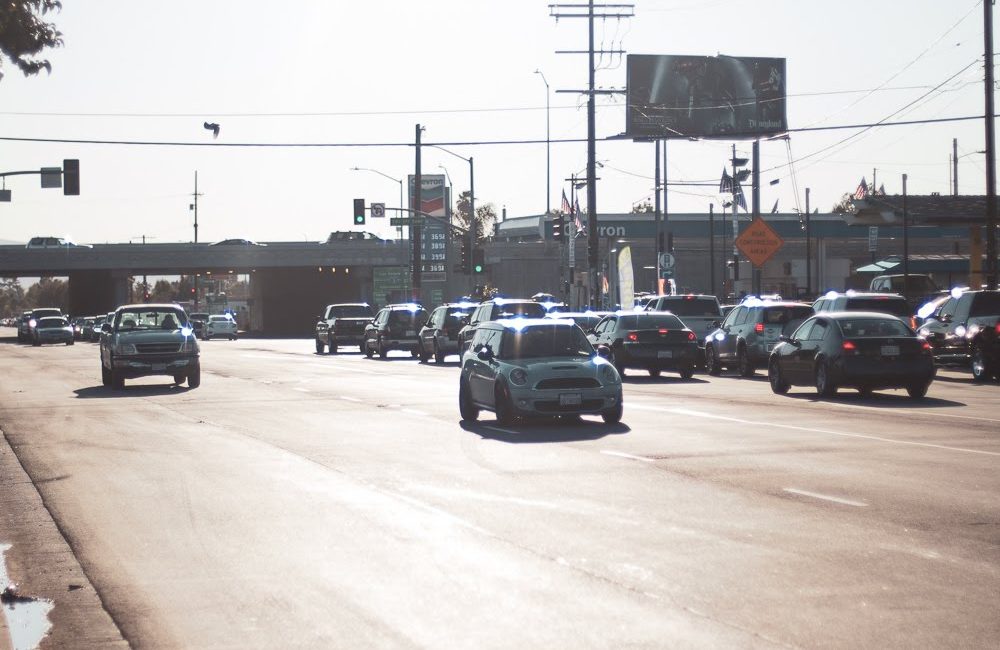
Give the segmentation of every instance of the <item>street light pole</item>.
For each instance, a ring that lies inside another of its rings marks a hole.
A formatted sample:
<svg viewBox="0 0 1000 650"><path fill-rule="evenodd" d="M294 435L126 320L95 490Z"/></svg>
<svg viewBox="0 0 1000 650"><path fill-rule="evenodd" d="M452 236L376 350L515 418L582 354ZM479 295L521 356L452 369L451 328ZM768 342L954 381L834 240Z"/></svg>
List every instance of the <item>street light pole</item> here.
<svg viewBox="0 0 1000 650"><path fill-rule="evenodd" d="M551 213L551 189L550 185L551 179L551 159L550 114L550 91L548 82L543 72L536 68L535 73L540 75L546 87L546 214Z"/></svg>
<svg viewBox="0 0 1000 650"><path fill-rule="evenodd" d="M355 166L350 168L353 171L366 171L378 174L399 184L399 191L400 195L399 202L399 207L404 209L403 181L402 179L398 179L375 169L369 168L363 168ZM397 229L399 241L402 241L402 226L398 226Z"/></svg>

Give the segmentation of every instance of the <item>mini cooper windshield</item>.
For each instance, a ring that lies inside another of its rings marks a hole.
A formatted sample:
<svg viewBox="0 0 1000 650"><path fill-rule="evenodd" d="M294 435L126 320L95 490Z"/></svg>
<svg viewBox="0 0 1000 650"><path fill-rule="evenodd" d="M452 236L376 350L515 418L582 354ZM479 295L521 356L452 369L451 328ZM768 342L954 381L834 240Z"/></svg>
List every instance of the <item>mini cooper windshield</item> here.
<svg viewBox="0 0 1000 650"><path fill-rule="evenodd" d="M592 356L595 352L580 327L568 327L564 325L540 325L521 329L505 329L501 346L502 358L509 360L548 357L569 357Z"/></svg>

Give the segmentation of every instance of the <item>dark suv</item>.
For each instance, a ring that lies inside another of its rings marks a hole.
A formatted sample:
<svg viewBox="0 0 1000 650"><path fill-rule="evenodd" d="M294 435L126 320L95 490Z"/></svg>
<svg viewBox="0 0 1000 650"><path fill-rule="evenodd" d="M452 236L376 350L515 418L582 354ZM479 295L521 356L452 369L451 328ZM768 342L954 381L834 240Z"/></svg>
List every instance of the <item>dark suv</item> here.
<svg viewBox="0 0 1000 650"><path fill-rule="evenodd" d="M359 346L364 352L364 344L365 328L375 318L375 313L371 306L366 303L343 303L328 305L318 319L315 330L315 348L317 354L323 354L325 348L329 348L330 355L337 353L339 345L350 344Z"/></svg>
<svg viewBox="0 0 1000 650"><path fill-rule="evenodd" d="M758 367L766 367L770 354L782 335L789 335L805 320L814 314L813 308L805 303L752 300L739 305L729 313L724 321L704 338L706 371L711 375L719 375L724 368L736 368L742 377L752 377Z"/></svg>
<svg viewBox="0 0 1000 650"><path fill-rule="evenodd" d="M410 303L388 305L380 310L373 321L366 326L362 345L365 355L370 359L376 352L383 360L390 350L408 350L413 357L417 357L419 341L418 332L428 318L428 312L419 305Z"/></svg>
<svg viewBox="0 0 1000 650"><path fill-rule="evenodd" d="M534 300L495 298L485 301L477 306L470 317L469 322L459 333L458 341L460 353L465 351L471 342L476 328L480 323L493 321L503 318L545 318L547 311L544 305Z"/></svg>
<svg viewBox="0 0 1000 650"><path fill-rule="evenodd" d="M918 331L932 346L935 362L940 365L949 365L968 367L972 359L970 337L983 328L993 327L1000 319L1000 291L965 291L951 298L927 319Z"/></svg>
<svg viewBox="0 0 1000 650"><path fill-rule="evenodd" d="M422 362L426 362L432 355L436 363L442 363L447 354L461 354L461 349L458 340L461 329L466 325L473 310L478 306L474 303L462 302L464 303L446 303L436 308L431 314L427 321L419 331L419 345L418 354Z"/></svg>

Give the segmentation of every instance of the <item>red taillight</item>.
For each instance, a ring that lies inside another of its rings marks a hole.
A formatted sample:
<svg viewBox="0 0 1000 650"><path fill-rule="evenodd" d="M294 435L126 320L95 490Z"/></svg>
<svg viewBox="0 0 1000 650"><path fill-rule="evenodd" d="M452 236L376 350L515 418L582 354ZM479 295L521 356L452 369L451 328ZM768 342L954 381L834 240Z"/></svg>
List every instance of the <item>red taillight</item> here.
<svg viewBox="0 0 1000 650"><path fill-rule="evenodd" d="M856 352L857 349L855 344L851 341L844 341L842 345L842 350L845 352Z"/></svg>
<svg viewBox="0 0 1000 650"><path fill-rule="evenodd" d="M638 333L633 331L634 332L629 332L627 335L627 340L631 342L635 342L638 341Z"/></svg>
<svg viewBox="0 0 1000 650"><path fill-rule="evenodd" d="M918 324L917 325L917 321L916 317L912 316L910 318L910 323L911 329L916 329Z"/></svg>
<svg viewBox="0 0 1000 650"><path fill-rule="evenodd" d="M659 334L664 335L668 333L669 331L669 330L665 328L661 328L658 330Z"/></svg>
<svg viewBox="0 0 1000 650"><path fill-rule="evenodd" d="M690 330L687 337L689 341L694 341L696 340L696 336L694 332Z"/></svg>
<svg viewBox="0 0 1000 650"><path fill-rule="evenodd" d="M754 328L756 333L761 333L764 331L764 327L763 323L757 323Z"/></svg>
<svg viewBox="0 0 1000 650"><path fill-rule="evenodd" d="M995 327L995 330L998 335L1000 335L1000 323L999 321Z"/></svg>
<svg viewBox="0 0 1000 650"><path fill-rule="evenodd" d="M925 341L923 341L921 345L921 349L924 351L931 351L932 347L929 342ZM1000 326L997 327L1000 328Z"/></svg>

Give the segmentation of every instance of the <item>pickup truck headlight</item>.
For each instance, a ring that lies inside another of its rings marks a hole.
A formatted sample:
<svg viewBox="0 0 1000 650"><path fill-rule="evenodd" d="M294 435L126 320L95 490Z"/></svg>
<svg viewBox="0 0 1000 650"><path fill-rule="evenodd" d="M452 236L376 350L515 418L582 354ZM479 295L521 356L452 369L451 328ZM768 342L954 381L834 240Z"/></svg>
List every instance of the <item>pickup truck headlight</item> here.
<svg viewBox="0 0 1000 650"><path fill-rule="evenodd" d="M136 354L136 349L134 344L126 343L117 343L114 347L115 354L122 355L131 355Z"/></svg>
<svg viewBox="0 0 1000 650"><path fill-rule="evenodd" d="M186 337L180 348L180 352L185 353L196 353L199 351L198 344L195 338L191 337Z"/></svg>

